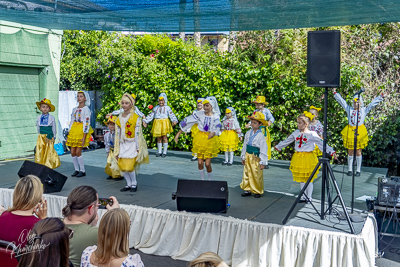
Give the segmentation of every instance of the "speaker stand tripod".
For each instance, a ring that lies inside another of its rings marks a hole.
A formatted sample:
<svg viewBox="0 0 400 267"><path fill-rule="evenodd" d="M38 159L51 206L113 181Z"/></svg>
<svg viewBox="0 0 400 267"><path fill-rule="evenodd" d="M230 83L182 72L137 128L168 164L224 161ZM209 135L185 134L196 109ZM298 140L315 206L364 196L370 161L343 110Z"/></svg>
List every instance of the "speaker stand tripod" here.
<svg viewBox="0 0 400 267"><path fill-rule="evenodd" d="M328 96L328 89L326 86L324 97L324 126L323 153L323 157L321 158L303 187L282 223L286 224L291 214L298 203L301 197L304 195L306 199L310 202L313 208L317 213L323 221L325 218L326 214L332 210L332 205L335 201L338 198L342 207L344 214L349 226L351 233L355 234L354 228L348 213L343 199L339 188L328 159L327 156L326 146L327 142L327 118ZM304 193L315 174L322 164L322 177L321 200L321 210L320 213L312 203L306 194ZM330 199L330 195L329 191L330 181L334 187L337 194L333 202ZM329 194L328 195L328 206L325 211L325 193Z"/></svg>

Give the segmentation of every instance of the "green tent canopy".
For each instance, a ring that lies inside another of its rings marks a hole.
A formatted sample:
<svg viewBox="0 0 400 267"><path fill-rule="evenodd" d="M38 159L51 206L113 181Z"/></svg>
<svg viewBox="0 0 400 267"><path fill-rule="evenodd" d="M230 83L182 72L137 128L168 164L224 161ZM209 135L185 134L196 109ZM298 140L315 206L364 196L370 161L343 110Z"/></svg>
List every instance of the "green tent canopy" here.
<svg viewBox="0 0 400 267"><path fill-rule="evenodd" d="M176 32L181 31L228 31L314 27L353 25L358 24L394 22L400 21L400 0L230 0L97 0L1 0L0 5L0 18L4 20L41 27L62 30L71 29L120 31Z"/></svg>

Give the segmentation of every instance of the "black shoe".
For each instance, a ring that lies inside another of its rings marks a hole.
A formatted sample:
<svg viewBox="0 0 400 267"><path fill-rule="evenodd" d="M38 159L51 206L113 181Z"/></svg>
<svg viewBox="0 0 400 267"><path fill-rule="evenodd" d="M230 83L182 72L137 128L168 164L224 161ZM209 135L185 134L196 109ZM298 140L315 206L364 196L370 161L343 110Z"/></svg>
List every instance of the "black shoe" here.
<svg viewBox="0 0 400 267"><path fill-rule="evenodd" d="M137 186L135 187L130 188L130 192L136 192L137 190Z"/></svg>
<svg viewBox="0 0 400 267"><path fill-rule="evenodd" d="M254 197L256 198L260 198L261 196L261 194L255 194Z"/></svg>
<svg viewBox="0 0 400 267"><path fill-rule="evenodd" d="M76 171L70 176L77 176L79 173L79 171L78 171L74 170Z"/></svg>
<svg viewBox="0 0 400 267"><path fill-rule="evenodd" d="M114 179L110 176L109 176L105 179L108 180L112 180Z"/></svg>
<svg viewBox="0 0 400 267"><path fill-rule="evenodd" d="M86 173L81 171L75 176L77 177L81 177L86 176Z"/></svg>
<svg viewBox="0 0 400 267"><path fill-rule="evenodd" d="M156 157L160 157L161 155L161 153L156 153Z"/></svg>
<svg viewBox="0 0 400 267"><path fill-rule="evenodd" d="M197 157L194 157L190 160L193 161L197 161L198 160Z"/></svg>
<svg viewBox="0 0 400 267"><path fill-rule="evenodd" d="M360 172L356 172L355 176L358 177L362 174Z"/></svg>
<svg viewBox="0 0 400 267"><path fill-rule="evenodd" d="M243 197L251 196L251 192L250 191L246 191L240 195Z"/></svg>
<svg viewBox="0 0 400 267"><path fill-rule="evenodd" d="M309 202L305 199L301 199L297 202L300 203L304 203Z"/></svg>
<svg viewBox="0 0 400 267"><path fill-rule="evenodd" d="M120 190L121 192L125 192L131 190L131 188L127 186L125 187Z"/></svg>
<svg viewBox="0 0 400 267"><path fill-rule="evenodd" d="M162 155L161 153L161 157L164 158L166 157L166 154L163 153Z"/></svg>
<svg viewBox="0 0 400 267"><path fill-rule="evenodd" d="M265 165L265 169L269 169L269 165Z"/></svg>
<svg viewBox="0 0 400 267"><path fill-rule="evenodd" d="M124 177L118 177L113 180L117 181L124 180Z"/></svg>
<svg viewBox="0 0 400 267"><path fill-rule="evenodd" d="M222 164L223 165L227 165L229 163L224 161Z"/></svg>
<svg viewBox="0 0 400 267"><path fill-rule="evenodd" d="M353 174L353 172L352 171L348 171L347 174L347 176L352 176Z"/></svg>
<svg viewBox="0 0 400 267"><path fill-rule="evenodd" d="M228 166L232 166L233 163L228 162L227 165Z"/></svg>

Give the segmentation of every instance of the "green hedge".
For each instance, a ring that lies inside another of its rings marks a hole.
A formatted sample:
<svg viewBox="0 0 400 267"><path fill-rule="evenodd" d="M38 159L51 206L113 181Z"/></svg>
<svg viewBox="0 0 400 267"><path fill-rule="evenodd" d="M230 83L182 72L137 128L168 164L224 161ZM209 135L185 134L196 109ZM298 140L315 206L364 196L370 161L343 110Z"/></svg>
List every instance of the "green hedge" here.
<svg viewBox="0 0 400 267"><path fill-rule="evenodd" d="M85 89L102 91L103 108L98 111L97 118L101 122L107 113L117 109L121 95L125 92L135 93L138 97L137 106L146 114L150 113L149 105L157 106L157 97L160 92L166 92L169 104L180 121L195 109L195 97L212 95L217 98L222 112L227 106L232 106L236 109L243 132L247 117L255 107L250 103L258 95L265 95L270 109L276 120L271 129L273 145L287 137L296 127L296 117L311 105L323 107L323 88L310 88L306 86L306 43L307 29L238 33L234 52L216 52L210 47L195 47L192 42L174 41L167 35L146 35L140 36L118 33L68 31L64 33L65 54L61 66L61 88L73 90ZM342 86L337 90L345 97L350 97L353 92L363 86L368 89L365 95L368 104L371 99L384 89L392 93L390 98L371 113L366 123L372 140L364 153L367 165L384 166L394 161L394 152L398 143L398 131L400 123L395 108L387 105L399 100L398 91L398 75L394 70L399 62L394 56L394 47L399 44L396 25L388 24L385 28L381 25L358 26L339 28L342 32L342 57L341 76ZM344 152L340 132L347 122L344 111L329 93L328 123L330 135L329 142L338 152ZM169 148L179 150L191 150L191 136L182 135L177 145L173 140L175 133L179 130L177 125L169 138ZM387 57L375 48L386 41L381 29L396 40L385 47L385 53L389 51ZM291 146L280 153L273 151L273 159L289 159L294 150ZM145 131L145 137L150 147L156 146L150 135L151 124ZM389 66L384 70L385 80L372 66ZM346 159L343 153L341 160ZM376 53L369 53L371 49Z"/></svg>

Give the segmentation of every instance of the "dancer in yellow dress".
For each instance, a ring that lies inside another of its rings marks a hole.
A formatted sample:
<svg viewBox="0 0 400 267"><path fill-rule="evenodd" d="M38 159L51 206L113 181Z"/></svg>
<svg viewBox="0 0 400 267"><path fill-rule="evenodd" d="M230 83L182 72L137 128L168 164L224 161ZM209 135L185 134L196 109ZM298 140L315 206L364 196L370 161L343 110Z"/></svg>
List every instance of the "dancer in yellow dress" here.
<svg viewBox="0 0 400 267"><path fill-rule="evenodd" d="M70 176L82 177L86 175L82 153L83 147L89 146L90 137L93 132L93 130L90 125L90 120L91 112L89 108L90 104L90 98L88 93L83 91L78 91L77 98L78 106L72 110L69 132L67 139L66 145L70 147L71 154L74 167L76 171Z"/></svg>
<svg viewBox="0 0 400 267"><path fill-rule="evenodd" d="M295 153L293 155L291 161L290 168L295 182L299 182L302 189L314 170L318 163L318 159L316 153L314 153L315 146L318 146L321 151L323 151L323 140L318 136L316 132L309 130L310 121L315 117L310 112L306 111L297 117L297 125L298 129L291 134L286 140L280 142L275 148L279 152L285 147L294 142ZM301 196L300 202L312 201L313 181L317 176L319 169L316 172L304 193L307 197ZM336 153L333 148L327 145L327 153L329 153L337 159Z"/></svg>
<svg viewBox="0 0 400 267"><path fill-rule="evenodd" d="M122 180L121 173L119 169L117 160L116 160L114 152L115 136L115 123L118 117L114 115L109 115L107 121L104 123L108 126L109 130L104 136L104 140L105 148L107 155L107 161L105 169L105 172L108 176L107 180L111 180L113 179L118 180Z"/></svg>
<svg viewBox="0 0 400 267"><path fill-rule="evenodd" d="M220 140L220 150L225 152L225 161L221 164L224 165L231 166L233 163L233 157L234 153L238 148L239 140L242 140L242 134L240 126L237 120L236 112L234 108L228 107L225 112L226 112L225 116L224 116L222 124L222 129L221 127L222 132L219 138Z"/></svg>
<svg viewBox="0 0 400 267"><path fill-rule="evenodd" d="M165 93L161 93L158 98L159 105L153 108L153 111L143 121L143 126L147 128L147 124L151 122L154 119L152 130L151 129L152 136L157 138L157 146L158 152L156 153L156 157L160 157L160 155L163 159L167 155L168 141L167 135L173 131L172 126L174 126L179 122L172 110L167 104L167 97ZM172 122L171 126L170 118Z"/></svg>
<svg viewBox="0 0 400 267"><path fill-rule="evenodd" d="M192 156L197 155L198 159L198 168L201 180L204 180L205 175L204 172L204 164L207 171L208 180L212 180L212 172L211 159L218 156L219 148L219 140L218 135L221 129L220 114L219 106L215 97L211 96L206 98L203 102L203 106L204 110L191 115L191 116L184 118L180 123L181 132L186 132L197 122L199 131L198 131L193 140ZM175 142L178 142L179 134L175 135Z"/></svg>
<svg viewBox="0 0 400 267"><path fill-rule="evenodd" d="M357 165L356 176L361 176L362 151L368 144L369 139L367 130L364 124L365 119L367 114L377 105L382 101L387 94L382 92L381 95L372 100L372 102L366 107L364 107L363 100L360 95L360 99L353 97L353 106L348 105L347 103L334 88L334 97L338 102L345 110L347 114L348 120L348 124L341 132L343 140L344 147L348 149L348 171L347 175L352 177L353 171L354 141L354 134L358 120L358 129L357 144L356 157ZM358 119L357 116L357 109L358 111Z"/></svg>
<svg viewBox="0 0 400 267"><path fill-rule="evenodd" d="M259 112L255 112L253 115L248 117L251 121L250 124L252 129L246 133L241 154L242 164L244 165L243 176L240 186L246 192L242 193L243 198L249 196L253 193L255 198L259 198L264 192L264 187L263 170L268 164L268 152L267 143L259 127L268 125L268 124L263 113Z"/></svg>
<svg viewBox="0 0 400 267"><path fill-rule="evenodd" d="M36 147L35 158L35 162L46 166L52 169L54 169L60 166L60 161L59 157L54 148L55 138L57 133L56 128L57 128L54 116L50 115L49 112L55 112L55 106L51 104L51 100L45 98L41 101L36 103L37 107L42 111L42 114L37 117L36 126L37 124L38 137Z"/></svg>
<svg viewBox="0 0 400 267"><path fill-rule="evenodd" d="M116 120L116 129L114 153L117 160L119 169L122 173L127 183L127 185L119 191L123 192L127 191L136 192L138 187L137 182L136 175L141 164L149 163L149 159L147 145L144 139L141 126L141 119L138 114L135 113L135 107L134 105L135 101L131 94L125 93L120 101L123 111Z"/></svg>

